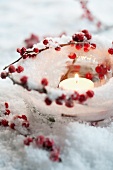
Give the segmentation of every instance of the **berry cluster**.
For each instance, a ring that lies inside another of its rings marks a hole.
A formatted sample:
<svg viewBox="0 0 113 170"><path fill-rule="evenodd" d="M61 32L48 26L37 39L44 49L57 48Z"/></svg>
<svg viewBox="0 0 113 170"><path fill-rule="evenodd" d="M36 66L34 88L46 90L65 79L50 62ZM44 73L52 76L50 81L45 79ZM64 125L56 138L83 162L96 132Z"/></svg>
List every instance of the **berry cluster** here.
<svg viewBox="0 0 113 170"><path fill-rule="evenodd" d="M54 140L53 140L49 138L45 138L45 137L41 135L35 138L27 137L24 141L24 145L27 145L28 146L32 144L35 148L37 147L45 150L49 152L50 154L50 160L54 161L55 162L60 162L62 161L60 157L60 150L55 144Z"/></svg>
<svg viewBox="0 0 113 170"><path fill-rule="evenodd" d="M8 119L11 113L11 111L9 109L9 104L6 102L4 103L5 109L4 115L6 115L6 118L1 118L0 121L0 125L6 127L10 127L12 129L18 129L19 125L20 126L27 129L29 128L29 122L26 116L27 115L23 115L19 116L21 115L14 116L13 115L12 120L9 121Z"/></svg>
<svg viewBox="0 0 113 170"><path fill-rule="evenodd" d="M16 69L15 66L11 64L8 68L8 72L1 72L1 78L4 79L9 76L9 73L16 73L14 72L20 73L24 71L24 68L21 66L19 65Z"/></svg>
<svg viewBox="0 0 113 170"><path fill-rule="evenodd" d="M57 95L55 99L54 99L56 104L61 105L65 104L65 106L70 107L68 108L74 107L74 101L77 101L81 104L87 100L88 98L92 98L94 96L94 92L92 90L88 90L85 94L80 94L76 91L73 92L75 93L73 93L68 96L64 94L62 94L62 95L57 97ZM49 96L49 95L45 98L44 102L45 100L46 105L51 105L53 101Z"/></svg>
<svg viewBox="0 0 113 170"><path fill-rule="evenodd" d="M108 51L109 54L113 55L113 48L109 48Z"/></svg>
<svg viewBox="0 0 113 170"><path fill-rule="evenodd" d="M52 160L54 162L60 162L62 161L60 157L60 150L55 144L54 140L47 138L41 135L42 136L35 137L37 138L33 138L27 137L24 141L24 145L30 146L29 145L32 143L35 147L35 148L37 147L45 150L49 152L50 156L49 155L50 160ZM1 118L0 121L0 125L6 127L8 127L14 130L17 130L18 131L19 126L20 126L27 129L29 128L29 122L26 115L16 115L18 116L13 116L12 120L8 121L8 117L6 118ZM4 104L5 108L5 112L4 114L9 116L10 114L9 105L6 101ZM25 135L24 133L23 135Z"/></svg>
<svg viewBox="0 0 113 170"><path fill-rule="evenodd" d="M72 36L72 40L76 42L79 42L77 43L76 43L75 47L78 51L79 50L83 48L84 52L87 52L91 49L95 49L96 48L96 44L88 42L88 39L89 41L92 37L92 36L89 32L88 30L83 30L80 32L76 33Z"/></svg>
<svg viewBox="0 0 113 170"><path fill-rule="evenodd" d="M20 48L22 49L18 48L17 47L17 52L21 54L19 55L21 55L23 59L30 58L35 58L38 53L39 53L39 49L38 48L34 48L33 51L26 51L28 50L24 47Z"/></svg>
<svg viewBox="0 0 113 170"><path fill-rule="evenodd" d="M30 146L29 145L32 143L36 149L36 147L37 147L41 149L43 149L49 152L49 156L50 160L52 160L54 162L60 162L62 161L60 157L60 150L55 144L54 140L51 139L43 136L44 135L40 135L40 136L35 137L37 138L26 137L24 141L24 145ZM4 103L5 109L4 115L6 115L6 118L0 118L0 125L6 127L8 127L19 132L19 129L21 125L21 129L23 128L27 128L25 129L29 130L29 123L28 119L26 115L17 115L12 117L12 120L8 119L8 118L11 113L9 109L9 103L7 102ZM22 134L21 132L21 136L22 135L26 136L25 132Z"/></svg>
<svg viewBox="0 0 113 170"><path fill-rule="evenodd" d="M29 89L28 77L25 75L20 78L20 82L17 82L8 74L16 72L20 73L25 69L21 66L18 66L17 68L12 64L8 65L6 68L8 67L8 72L2 72L1 74L1 78L5 78L8 76L13 82L14 83L19 85L27 89L28 90L33 90L37 91L41 93L45 93L46 95L45 102L47 105L51 105L54 100L56 104L61 105L66 104L64 105L68 107L72 107L74 106L74 102L75 100L80 103L82 104L84 102L89 98L93 97L94 93L93 91L89 90L89 92L84 94L80 94L76 92L72 92L74 93L69 95L64 94L67 92L60 89L55 89L57 90L61 90L60 96L56 91L52 91L45 87L46 86L48 85L48 80L45 78L44 77L41 81L41 86L36 85L35 89L32 87L33 88ZM14 63L18 62L21 59L32 58L36 57L36 55L43 51L52 47L56 50L59 51L60 51L61 48L65 46L73 46L78 50L80 50L82 47L84 51L87 52L91 49L95 49L97 44L91 43L89 41L92 37L88 30L83 30L80 32L76 33L72 36L72 40L68 42L65 44L58 44L58 42L54 41L55 40L45 38L42 42L45 47L41 49L35 48L30 49L26 49L25 47L20 48L22 49L17 49L17 52L20 53L21 57L16 62L12 62ZM100 78L108 72L105 71L109 68L107 68L101 64L101 66L97 66L95 69ZM76 63L77 54L72 52L68 54L68 58L72 59L74 64L75 61ZM85 74L85 76L86 78L91 80L93 79L93 75L89 72ZM77 68L75 69L80 70L80 66L76 66ZM90 92L92 95L91 97L89 94ZM51 99L51 95L55 97L53 97ZM102 67L101 68L101 69L98 68Z"/></svg>
<svg viewBox="0 0 113 170"><path fill-rule="evenodd" d="M76 33L72 36L72 40L76 41L77 42L83 42L85 40L89 40L93 37L92 36L89 32L88 30L83 30L80 32Z"/></svg>
<svg viewBox="0 0 113 170"><path fill-rule="evenodd" d="M110 68L105 65L101 64L102 65L98 65L95 69L95 70L97 73L100 79L103 79L104 77L107 73L107 70L108 72Z"/></svg>

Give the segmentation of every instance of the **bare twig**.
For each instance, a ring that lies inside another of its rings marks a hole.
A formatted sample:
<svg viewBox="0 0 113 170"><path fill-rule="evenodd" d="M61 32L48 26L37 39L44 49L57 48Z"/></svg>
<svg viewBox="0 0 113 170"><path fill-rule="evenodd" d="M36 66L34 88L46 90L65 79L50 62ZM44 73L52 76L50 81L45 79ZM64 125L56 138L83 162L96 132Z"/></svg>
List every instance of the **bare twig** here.
<svg viewBox="0 0 113 170"><path fill-rule="evenodd" d="M17 60L6 66L5 66L3 70L7 69L9 66L18 62L23 58L21 57L17 59Z"/></svg>

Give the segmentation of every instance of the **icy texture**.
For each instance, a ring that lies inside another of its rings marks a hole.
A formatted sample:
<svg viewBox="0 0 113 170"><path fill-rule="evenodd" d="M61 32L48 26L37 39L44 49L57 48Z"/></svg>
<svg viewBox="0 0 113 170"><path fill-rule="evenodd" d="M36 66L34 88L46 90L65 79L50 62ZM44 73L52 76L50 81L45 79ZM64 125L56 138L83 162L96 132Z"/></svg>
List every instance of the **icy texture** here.
<svg viewBox="0 0 113 170"><path fill-rule="evenodd" d="M53 89L50 93L54 94L50 96L51 100L55 98L56 90L60 81L61 77L61 76L65 74L67 70L67 63L71 64L73 60L69 59L68 54L69 56L70 52L75 52L78 58L75 64L90 66L93 70L95 73L95 67L99 64L101 64L107 62L111 63L111 65L113 65L113 61L112 57L108 54L108 49L111 45L111 42L110 42L104 38L100 38L99 36L93 36L92 40L91 41L92 43L96 43L96 48L94 51L93 49L88 52L87 53L82 50L76 50L75 47L66 46L61 48L61 51L56 51L54 48L54 43L53 44L50 48L50 49L44 51L38 54L36 58L32 59L21 60L18 64L24 67L24 71L20 74L13 74L13 78L20 80L21 76L26 75L31 80L29 81L34 83L36 88L36 86L40 85L41 80L46 77L48 79L49 83L49 87L52 87ZM77 104L75 104L74 108L68 108L64 106L60 106L53 104L49 107L45 105L44 101L43 103L44 98L42 94L42 96L36 92L32 93L34 95L31 95L37 102L36 106L39 111L44 114L44 113L52 115L61 115L62 113L75 115L76 120L80 119L83 120L92 121L104 119L111 117L113 115L112 111L113 107L113 97L111 94L110 96L112 89L113 91L113 78L111 78L107 83L97 88L94 88L95 96L91 99L85 102L85 105ZM54 42L58 42L58 44L66 43L70 41L71 37L64 36L60 38L48 38L48 40L50 39ZM33 46L40 48L40 47L42 43L38 44ZM30 82L30 88L34 87ZM35 118L38 119L38 117L36 114ZM85 56L86 57L82 59L81 57ZM105 43L106 40L106 45Z"/></svg>

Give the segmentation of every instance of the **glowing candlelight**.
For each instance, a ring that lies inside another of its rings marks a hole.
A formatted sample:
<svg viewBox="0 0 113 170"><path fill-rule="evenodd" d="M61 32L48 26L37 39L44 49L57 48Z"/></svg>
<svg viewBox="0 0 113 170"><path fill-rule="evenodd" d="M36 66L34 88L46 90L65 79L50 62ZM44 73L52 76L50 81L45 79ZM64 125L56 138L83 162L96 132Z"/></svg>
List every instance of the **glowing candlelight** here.
<svg viewBox="0 0 113 170"><path fill-rule="evenodd" d="M64 80L60 82L59 87L60 88L68 90L85 91L90 90L94 88L94 84L91 80L84 78L79 77L78 73L77 75L76 73L74 78L69 78Z"/></svg>

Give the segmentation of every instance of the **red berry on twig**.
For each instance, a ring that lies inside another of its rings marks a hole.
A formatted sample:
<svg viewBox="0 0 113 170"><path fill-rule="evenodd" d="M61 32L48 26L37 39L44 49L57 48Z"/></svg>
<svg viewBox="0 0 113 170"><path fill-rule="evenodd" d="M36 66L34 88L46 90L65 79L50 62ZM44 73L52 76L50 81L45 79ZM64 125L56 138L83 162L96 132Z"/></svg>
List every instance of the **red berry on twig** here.
<svg viewBox="0 0 113 170"><path fill-rule="evenodd" d="M44 39L43 42L44 45L47 45L48 44L48 40L46 39Z"/></svg>
<svg viewBox="0 0 113 170"><path fill-rule="evenodd" d="M6 72L1 72L1 75L0 75L2 79L6 79L6 78L8 75L8 73Z"/></svg>
<svg viewBox="0 0 113 170"><path fill-rule="evenodd" d="M11 123L10 126L11 129L15 129L15 124L13 123Z"/></svg>
<svg viewBox="0 0 113 170"><path fill-rule="evenodd" d="M8 126L8 121L5 119L4 118L1 122L2 125L4 126Z"/></svg>
<svg viewBox="0 0 113 170"><path fill-rule="evenodd" d="M14 73L16 70L15 66L11 65L10 65L8 70L9 70L10 73Z"/></svg>
<svg viewBox="0 0 113 170"><path fill-rule="evenodd" d="M24 71L24 68L22 66L18 66L16 70L19 74L20 73Z"/></svg>
<svg viewBox="0 0 113 170"><path fill-rule="evenodd" d="M41 83L43 86L47 86L48 85L48 81L47 78L43 78L41 81Z"/></svg>
<svg viewBox="0 0 113 170"><path fill-rule="evenodd" d="M47 96L45 99L46 106L47 105L51 105L52 103L51 98L50 100Z"/></svg>
<svg viewBox="0 0 113 170"><path fill-rule="evenodd" d="M85 77L88 79L92 80L93 79L93 75L90 73L86 73Z"/></svg>
<svg viewBox="0 0 113 170"><path fill-rule="evenodd" d="M60 51L61 49L61 47L55 47L56 52L57 51Z"/></svg>
<svg viewBox="0 0 113 170"><path fill-rule="evenodd" d="M8 109L6 109L5 115L9 115L10 114L10 110Z"/></svg>
<svg viewBox="0 0 113 170"><path fill-rule="evenodd" d="M86 93L88 97L92 98L94 96L94 92L92 90L88 90Z"/></svg>
<svg viewBox="0 0 113 170"><path fill-rule="evenodd" d="M9 105L6 101L5 103L5 108L8 108L9 106Z"/></svg>
<svg viewBox="0 0 113 170"><path fill-rule="evenodd" d="M34 48L33 50L36 54L37 52L38 54L39 50L38 48Z"/></svg>
<svg viewBox="0 0 113 170"><path fill-rule="evenodd" d="M29 137L24 140L24 145L30 145L31 142L33 142L33 139Z"/></svg>
<svg viewBox="0 0 113 170"><path fill-rule="evenodd" d="M75 59L76 58L76 54L75 53L71 53L67 56L71 59Z"/></svg>
<svg viewBox="0 0 113 170"><path fill-rule="evenodd" d="M86 95L82 94L80 95L79 96L79 102L81 102L81 103L85 101L86 101L87 98Z"/></svg>
<svg viewBox="0 0 113 170"><path fill-rule="evenodd" d="M108 51L109 54L113 55L113 48L109 48Z"/></svg>
<svg viewBox="0 0 113 170"><path fill-rule="evenodd" d="M28 80L28 77L27 76L23 76L20 80L22 84L26 84Z"/></svg>

